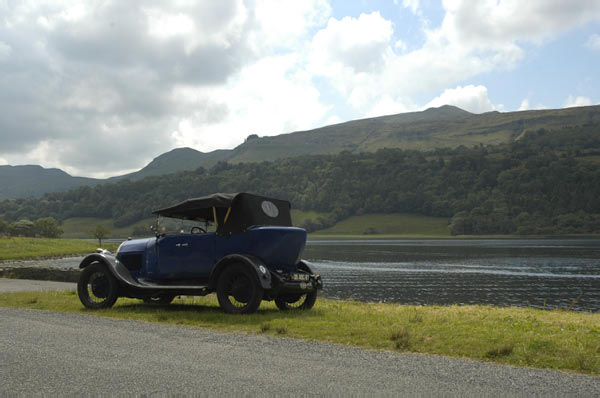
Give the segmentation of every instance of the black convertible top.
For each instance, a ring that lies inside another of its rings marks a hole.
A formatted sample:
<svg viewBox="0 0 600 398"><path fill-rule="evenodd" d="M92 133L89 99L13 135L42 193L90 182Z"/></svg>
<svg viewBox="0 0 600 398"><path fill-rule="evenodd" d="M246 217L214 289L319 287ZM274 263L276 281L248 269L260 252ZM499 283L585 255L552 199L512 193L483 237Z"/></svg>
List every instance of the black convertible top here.
<svg viewBox="0 0 600 398"><path fill-rule="evenodd" d="M260 196L247 193L217 193L210 195L186 200L173 206L157 210L152 213L162 216L190 220L215 222L217 228L217 232L226 234L246 231L250 226L291 226L291 206L288 201Z"/></svg>

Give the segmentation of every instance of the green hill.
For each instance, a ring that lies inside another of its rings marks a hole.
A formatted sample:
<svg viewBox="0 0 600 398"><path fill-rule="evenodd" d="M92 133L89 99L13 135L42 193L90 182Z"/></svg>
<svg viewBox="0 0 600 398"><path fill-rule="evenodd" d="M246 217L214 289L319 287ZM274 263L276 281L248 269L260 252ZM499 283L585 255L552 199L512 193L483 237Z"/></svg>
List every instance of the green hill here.
<svg viewBox="0 0 600 398"><path fill-rule="evenodd" d="M178 148L159 156L138 172L111 178L107 181L114 181L126 178L133 180L185 170L194 170L199 167L210 168L220 161L232 163L255 162L318 154L334 154L346 151L353 153L370 152L385 148L411 149L425 151L441 148L478 145L493 145L512 142L522 136L523 132L541 129L557 129L586 124L600 124L600 106L593 106L546 110L523 111L517 112L473 114L453 106L446 105L438 108L432 108L422 111L355 120L310 130L268 137L251 136L242 144L231 150L221 150L205 153L189 148Z"/></svg>
<svg viewBox="0 0 600 398"><path fill-rule="evenodd" d="M63 191L83 185L92 186L104 181L103 180L81 177L74 177L59 169L53 168L48 169L35 165L15 166L5 165L0 167L0 200L12 198L39 196L47 192L58 192Z"/></svg>
<svg viewBox="0 0 600 398"><path fill-rule="evenodd" d="M147 165L139 171L119 176L109 178L107 181L112 182L125 179L135 180L139 180L149 176L157 176L187 170L194 170L200 167L210 167L223 159L228 150L219 150L208 153L204 153L191 148L177 148L160 155L154 159Z"/></svg>
<svg viewBox="0 0 600 398"><path fill-rule="evenodd" d="M46 192L56 192L83 185L93 185L104 182L114 182L126 179L139 180L149 176L158 176L186 170L195 170L200 167L207 169L222 161L232 164L247 162L261 162L307 155L336 154L345 151L351 153L374 152L382 148L429 151L439 148L455 148L461 146L509 144L521 138L527 131L556 130L585 125L600 126L600 106L593 106L548 110L539 110L518 112L473 114L453 106L446 105L439 108L431 108L421 112L414 112L356 120L306 131L302 131L270 137L249 136L245 142L231 150L219 150L207 153L203 153L190 148L178 148L158 156L142 169L136 172L103 180L76 177L72 177L58 169L43 169L38 166L0 166L0 199L38 196Z"/></svg>
<svg viewBox="0 0 600 398"><path fill-rule="evenodd" d="M444 237L452 236L448 227L449 219L444 217L433 217L414 214L368 214L370 215L353 216L339 222L327 229L315 231L315 235L320 236L343 236L354 235L367 237L372 235L379 236L383 235L398 236Z"/></svg>
<svg viewBox="0 0 600 398"><path fill-rule="evenodd" d="M430 226L425 229L440 228L455 235L477 234L543 234L600 233L600 171L597 160L600 155L600 130L596 124L587 123L579 126L553 130L540 129L522 134L513 142L501 145L449 148L426 152L411 150L393 149L356 153L344 152L334 155L309 155L268 162L228 164L221 163L209 169L174 173L167 177L151 176L139 181L125 180L93 187L83 187L60 193L45 194L43 198L0 201L0 216L9 222L27 218L32 220L50 216L60 220L78 217L92 217L114 220L114 228L125 227L150 216L153 210L190 198L217 192L251 192L290 200L295 209L302 210L293 218L310 232L321 231L353 216L370 214L369 218L359 219L355 224L374 221L374 214L417 214L445 219L442 223ZM386 233L384 219L357 229L350 218L347 225L340 225L344 233ZM400 233L397 222L392 228L396 234Z"/></svg>

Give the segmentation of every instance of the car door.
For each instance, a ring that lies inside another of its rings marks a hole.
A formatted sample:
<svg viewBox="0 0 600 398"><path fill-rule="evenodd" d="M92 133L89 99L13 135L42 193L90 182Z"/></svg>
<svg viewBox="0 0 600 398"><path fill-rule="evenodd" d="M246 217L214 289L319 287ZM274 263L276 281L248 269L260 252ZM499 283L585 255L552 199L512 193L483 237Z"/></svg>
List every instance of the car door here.
<svg viewBox="0 0 600 398"><path fill-rule="evenodd" d="M169 235L160 238L158 242L158 260L159 278L173 279L200 278L208 278L214 264L215 233L206 233L204 234L191 234Z"/></svg>

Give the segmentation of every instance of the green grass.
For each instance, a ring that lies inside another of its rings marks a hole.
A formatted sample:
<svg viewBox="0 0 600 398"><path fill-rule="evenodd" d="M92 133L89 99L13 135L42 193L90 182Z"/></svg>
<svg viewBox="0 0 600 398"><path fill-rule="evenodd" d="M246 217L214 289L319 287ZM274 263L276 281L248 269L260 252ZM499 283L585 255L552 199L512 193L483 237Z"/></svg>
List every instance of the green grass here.
<svg viewBox="0 0 600 398"><path fill-rule="evenodd" d="M93 252L98 246L98 242L78 240L51 239L45 238L30 238L12 237L10 238L0 238L0 261L29 259L51 257L59 257L71 255L83 254ZM119 245L114 243L103 244L103 247L108 250L114 251Z"/></svg>
<svg viewBox="0 0 600 398"><path fill-rule="evenodd" d="M452 237L448 228L448 218L431 217L419 215L395 213L396 214L371 214L359 216L354 216L337 223L333 227L315 232L314 236L327 235L341 236L346 235L369 237L398 236L427 237Z"/></svg>
<svg viewBox="0 0 600 398"><path fill-rule="evenodd" d="M292 209L291 213L293 226L299 225L303 223L306 219L310 219L311 221L315 221L319 217L325 217L328 213L319 212L311 211L305 211L294 209Z"/></svg>
<svg viewBox="0 0 600 398"><path fill-rule="evenodd" d="M104 317L215 329L221 331L291 337L361 347L367 349L436 354L522 366L566 370L595 375L600 374L600 314L579 313L555 310L551 311L521 308L500 308L485 306L414 306L319 299L314 309L306 312L281 312L271 303L262 303L258 313L244 316L227 315L220 310L214 295L198 298L176 299L172 305L160 307L144 305L138 300L120 298L113 309L97 311L85 310L74 292L29 292L0 294L0 306L95 315Z"/></svg>
<svg viewBox="0 0 600 398"><path fill-rule="evenodd" d="M594 165L599 165L600 163L600 156L596 155L590 155L592 156L577 157L576 159L581 162L590 163Z"/></svg>
<svg viewBox="0 0 600 398"><path fill-rule="evenodd" d="M64 238L74 239L83 238L92 238L94 228L99 224L105 225L111 232L108 238L126 238L131 236L134 228L139 226L144 228L148 232L148 236L152 236L149 226L155 222L155 218L150 218L139 221L129 226L116 228L114 225L114 220L88 217L80 217L78 218L71 218L64 220L61 227L65 233L61 236Z"/></svg>

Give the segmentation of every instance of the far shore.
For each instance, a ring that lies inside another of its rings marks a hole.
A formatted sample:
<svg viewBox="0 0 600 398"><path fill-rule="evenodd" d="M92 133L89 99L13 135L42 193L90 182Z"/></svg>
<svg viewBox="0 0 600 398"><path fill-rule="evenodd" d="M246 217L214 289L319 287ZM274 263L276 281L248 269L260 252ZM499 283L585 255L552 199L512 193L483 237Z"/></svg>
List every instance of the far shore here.
<svg viewBox="0 0 600 398"><path fill-rule="evenodd" d="M88 238L56 239L40 238L9 238L1 237L0 242L0 265L2 264L32 260L42 260L82 256L95 251L99 246L114 253L121 242L129 238L108 238L100 246L96 240ZM397 234L375 234L363 235L341 234L326 234L310 233L307 241L348 240L453 240L463 241L492 239L503 240L574 239L600 239L600 234L590 235L528 235L524 236L518 235L461 235L453 236L431 235Z"/></svg>

